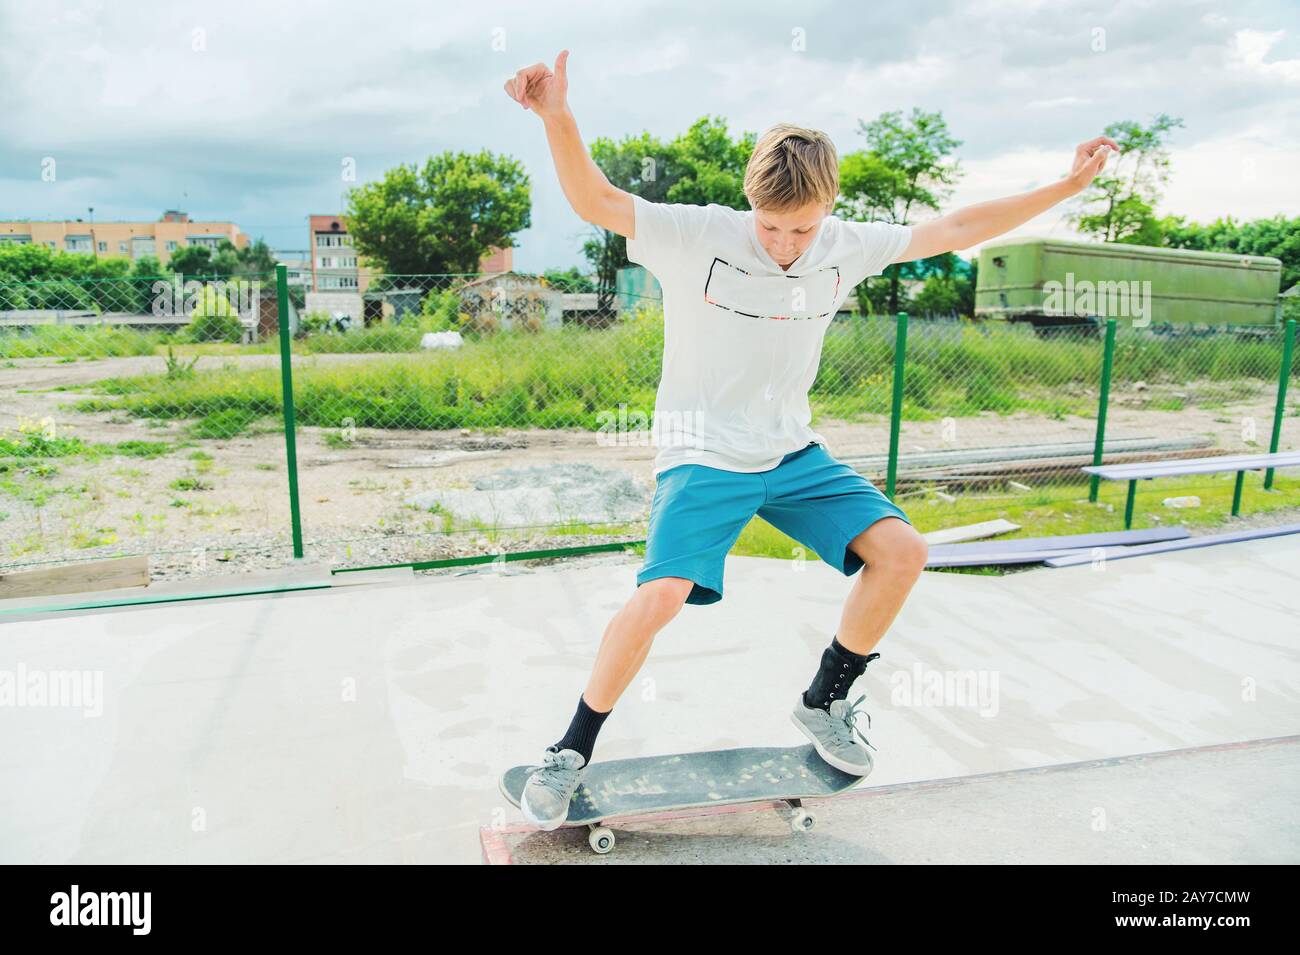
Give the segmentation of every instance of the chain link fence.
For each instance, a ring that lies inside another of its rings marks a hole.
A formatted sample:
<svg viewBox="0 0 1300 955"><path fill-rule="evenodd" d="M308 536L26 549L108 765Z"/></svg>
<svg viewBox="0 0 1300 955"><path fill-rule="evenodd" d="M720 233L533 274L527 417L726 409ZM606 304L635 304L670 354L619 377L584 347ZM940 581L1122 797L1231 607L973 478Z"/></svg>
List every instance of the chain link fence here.
<svg viewBox="0 0 1300 955"><path fill-rule="evenodd" d="M1152 329L1117 323L1102 417L1106 359L1105 328L1081 326L1040 329L1022 321L938 322L921 319L909 323L896 497L916 523L926 530L1002 518L1048 535L1117 528L1115 511L1122 513L1124 486L1101 483L1095 495L1081 467L1095 463L1099 431L1104 424L1104 463L1177 459L1269 451L1278 391L1285 330L1276 328ZM1230 501L1234 473L1142 482L1138 495L1159 505L1166 499L1213 498L1216 515ZM1292 386L1280 424L1278 450L1300 448L1300 398ZM1300 505L1296 484L1281 473L1274 488L1287 492L1269 505ZM1185 513L1147 509L1145 523L1177 523ZM876 455L876 476L884 475Z"/></svg>
<svg viewBox="0 0 1300 955"><path fill-rule="evenodd" d="M295 555L293 484L303 556L340 569L642 540L653 488L651 426L665 340L660 302L625 292L608 299L509 273L465 276L371 276L364 285L317 296L291 287L281 316L274 273L218 282L167 276L0 284L0 568L21 568L112 556L148 554L155 577L201 576L286 565ZM1051 534L1120 526L1112 508L1124 490L1101 485L1095 503L1081 466L1094 463L1106 357L1105 333L1092 328L1037 329L1026 323L917 318L854 315L832 321L809 399L813 422L835 455L893 494L922 531L1002 518ZM1225 329L1193 334L1119 326L1111 357L1105 433L1107 462L1269 449L1283 352L1282 329ZM1157 482L1141 491L1158 503L1141 513L1160 516L1159 498L1230 494L1230 474ZM1300 448L1296 370L1280 423L1279 449ZM280 323L290 331L292 403L285 400ZM1296 481L1279 471L1276 503L1300 504ZM295 454L287 456L284 421L295 421ZM901 379L896 379L899 340L905 340Z"/></svg>

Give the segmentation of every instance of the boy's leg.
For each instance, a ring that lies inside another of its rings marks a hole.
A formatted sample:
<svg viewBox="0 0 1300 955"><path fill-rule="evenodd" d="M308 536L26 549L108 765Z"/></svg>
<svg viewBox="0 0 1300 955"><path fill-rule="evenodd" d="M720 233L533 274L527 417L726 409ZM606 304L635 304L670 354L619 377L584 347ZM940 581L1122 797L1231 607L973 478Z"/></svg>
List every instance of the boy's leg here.
<svg viewBox="0 0 1300 955"><path fill-rule="evenodd" d="M605 631L593 669L583 695L589 706L598 711L609 711L625 690L646 659L655 636L681 609L695 582L683 578L665 577L649 581L641 586L618 613L612 618Z"/></svg>
<svg viewBox="0 0 1300 955"><path fill-rule="evenodd" d="M574 749L590 762L596 736L615 703L644 663L657 632L677 615L684 603L709 604L721 600L725 556L764 498L764 483L759 476L689 464L667 469L658 476L648 527L645 561L636 578L637 592L608 624L592 672L568 730L552 750Z"/></svg>
<svg viewBox="0 0 1300 955"><path fill-rule="evenodd" d="M879 519L849 543L846 548L861 560L863 565L843 606L839 628L828 647L823 651L818 670L803 697L804 705L828 710L832 701L846 699L852 684L864 671L871 659L878 655L870 652L881 640L898 613L925 566L928 549L924 539L905 521L892 516Z"/></svg>
<svg viewBox="0 0 1300 955"><path fill-rule="evenodd" d="M870 652L889 628L925 565L928 549L923 538L912 528L903 511L856 471L831 457L821 445L813 445L770 474L770 500L757 514L814 551L826 562L847 576L858 575L842 610L840 629L823 653L819 669L804 697L805 706L827 709L835 699L845 699L852 684L874 656Z"/></svg>
<svg viewBox="0 0 1300 955"><path fill-rule="evenodd" d="M665 576L643 584L607 625L593 669L568 729L563 737L550 748L556 752L569 748L583 755L584 764L590 764L597 735L616 702L644 663L655 636L680 610L694 585L694 581Z"/></svg>
<svg viewBox="0 0 1300 955"><path fill-rule="evenodd" d="M851 541L848 547L864 564L845 602L836 638L848 651L865 656L878 644L894 620L925 566L928 553L926 542L909 524L895 517L885 517L870 526Z"/></svg>

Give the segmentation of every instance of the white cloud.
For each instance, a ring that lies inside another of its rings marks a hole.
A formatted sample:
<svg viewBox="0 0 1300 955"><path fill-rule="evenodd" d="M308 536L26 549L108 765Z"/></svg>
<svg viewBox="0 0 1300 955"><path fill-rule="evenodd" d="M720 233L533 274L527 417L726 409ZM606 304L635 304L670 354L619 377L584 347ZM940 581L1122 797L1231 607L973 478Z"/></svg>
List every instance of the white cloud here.
<svg viewBox="0 0 1300 955"><path fill-rule="evenodd" d="M852 4L792 7L743 1L635 0L619 4L547 0L525 3L396 2L280 4L246 0L208 4L0 1L0 215L47 217L82 214L89 204L104 218L146 218L184 202L198 215L227 218L287 249L304 244L306 214L340 207L339 157L356 156L360 178L446 150L489 150L522 160L533 181L534 217L514 260L528 270L577 264L585 230L559 190L541 123L507 99L501 86L517 69L570 49L571 102L586 140L650 134L670 140L705 115L725 117L733 137L785 119L828 131L842 153L864 148L856 127L888 110L942 112L966 173L947 209L1049 183L1068 169L1075 145L1120 119L1148 123L1159 112L1184 118L1172 141L1173 176L1160 209L1199 219L1297 213L1297 117L1294 1L1280 0L1243 9L1165 0L1140 3L922 0L907 6ZM1023 231L1060 235L1066 231L1053 209ZM59 182L39 181L40 158L59 158ZM790 50L795 29L808 40L806 53ZM1090 48L1096 29L1105 30L1106 52ZM194 50L194 30L202 30L206 50Z"/></svg>

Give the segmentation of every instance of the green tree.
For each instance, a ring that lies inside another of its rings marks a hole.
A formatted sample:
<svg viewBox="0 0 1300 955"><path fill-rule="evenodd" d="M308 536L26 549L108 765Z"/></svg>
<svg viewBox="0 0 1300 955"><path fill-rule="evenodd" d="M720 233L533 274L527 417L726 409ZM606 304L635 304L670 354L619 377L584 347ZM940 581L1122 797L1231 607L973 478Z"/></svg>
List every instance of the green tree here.
<svg viewBox="0 0 1300 955"><path fill-rule="evenodd" d="M236 277L266 277L274 275L276 260L265 240L259 239L247 246L238 248L226 238L218 243L215 253L208 246L187 246L179 249L170 256L169 267L173 273L198 280L208 281Z"/></svg>
<svg viewBox="0 0 1300 955"><path fill-rule="evenodd" d="M266 279L274 276L277 263L276 257L270 247L263 239L259 238L252 243L236 250L236 265L232 272L233 276L248 276ZM223 242L221 248L229 243Z"/></svg>
<svg viewBox="0 0 1300 955"><path fill-rule="evenodd" d="M205 284L195 303L184 337L191 342L240 342L242 337L242 324L238 311L232 304L227 294L222 294L213 284ZM229 293L238 293L238 283L231 283Z"/></svg>
<svg viewBox="0 0 1300 955"><path fill-rule="evenodd" d="M922 288L913 298L911 308L919 315L933 314L944 315L951 313L959 313L962 305L962 293L959 280L952 276L933 274L926 279Z"/></svg>
<svg viewBox="0 0 1300 955"><path fill-rule="evenodd" d="M666 143L645 133L616 142L602 137L593 141L590 155L612 185L650 201L706 205L713 203L743 210L750 208L743 191L744 170L758 137L755 133L745 133L736 141L728 134L725 121L719 117L702 117L680 136ZM584 244L583 252L595 275L598 312L612 316L617 270L627 266L626 238L599 228Z"/></svg>
<svg viewBox="0 0 1300 955"><path fill-rule="evenodd" d="M214 269L212 250L205 246L186 246L176 250L169 258L169 269L174 274L202 281L227 277Z"/></svg>
<svg viewBox="0 0 1300 955"><path fill-rule="evenodd" d="M841 217L858 221L883 221L903 225L912 225L912 216L923 209L937 212L960 173L959 164L948 157L962 143L951 136L941 113L928 113L916 108L905 121L900 110L886 113L870 123L859 122L859 131L867 140L868 150L843 156L841 160L841 199L835 211ZM882 277L889 287L887 309L890 314L900 310L901 278L922 277L924 264L911 262L887 266ZM879 307L870 293L870 282L860 283L857 292L861 309L867 313Z"/></svg>
<svg viewBox="0 0 1300 955"><path fill-rule="evenodd" d="M685 165L678 162L675 148L653 137L646 131L637 136L625 138L618 142L605 138L596 138L590 148L592 159L613 186L653 202L666 202L675 185L686 175ZM583 243L582 252L595 277L598 315L612 317L617 271L628 265L625 237L596 226L591 236Z"/></svg>
<svg viewBox="0 0 1300 955"><path fill-rule="evenodd" d="M89 253L71 253L52 250L42 244L27 243L0 245L0 307L20 309L85 309L101 313L131 310L130 284L127 279L132 262L119 258L101 258Z"/></svg>
<svg viewBox="0 0 1300 955"><path fill-rule="evenodd" d="M464 274L477 272L484 257L494 248L513 246L513 234L530 226L530 181L519 162L484 151L474 154L447 152L427 160L421 168L413 163L388 170L381 180L357 186L347 192L346 218L357 252L375 266L391 274Z"/></svg>
<svg viewBox="0 0 1300 955"><path fill-rule="evenodd" d="M1168 180L1170 162L1165 144L1172 130L1183 125L1182 120L1159 113L1147 128L1134 121L1120 121L1107 126L1103 132L1119 145L1119 154L1112 167L1099 174L1079 198L1080 210L1066 216L1080 232L1102 241L1146 245L1161 245L1161 229L1152 212L1159 199L1161 186Z"/></svg>

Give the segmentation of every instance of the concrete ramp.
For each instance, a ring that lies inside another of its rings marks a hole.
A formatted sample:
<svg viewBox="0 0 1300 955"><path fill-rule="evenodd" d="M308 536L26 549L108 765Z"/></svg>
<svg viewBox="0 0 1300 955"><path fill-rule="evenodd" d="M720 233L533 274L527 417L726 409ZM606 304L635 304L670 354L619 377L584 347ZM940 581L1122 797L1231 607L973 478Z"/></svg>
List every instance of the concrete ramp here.
<svg viewBox="0 0 1300 955"><path fill-rule="evenodd" d="M0 863L480 862L484 827L501 833L523 819L496 789L501 770L533 761L565 730L606 626L635 588L636 558L602 560L302 591L46 615L0 623L0 681L27 688L0 708ZM1295 863L1297 818L1274 813L1273 792L1294 804L1294 744L1204 750L1300 734L1299 538L1292 536L998 578L926 572L860 682L877 759L869 793L831 802L810 840L797 838L771 812L736 821L665 820L644 851L631 839L613 853L620 859L641 851L676 860L899 859L1100 858L1149 851L1211 859L1281 857ZM805 742L788 717L836 628L852 582L818 561L730 558L721 603L686 607L665 629L600 735L596 759ZM583 835L577 832L527 837L516 857ZM1103 761L1150 753L1188 753L1187 757L1114 764ZM1015 775L1017 771L1098 762L1061 773ZM891 787L953 779L934 789Z"/></svg>
<svg viewBox="0 0 1300 955"><path fill-rule="evenodd" d="M861 789L825 800L804 800L819 822L811 832L793 835L772 803L611 821L617 842L613 853L599 857L588 847L585 827L542 833L525 826L485 827L481 835L484 861L493 864L597 863L602 864L819 864L1293 864L1300 856L1300 833L1294 808L1300 803L1300 735L1280 738Z"/></svg>

